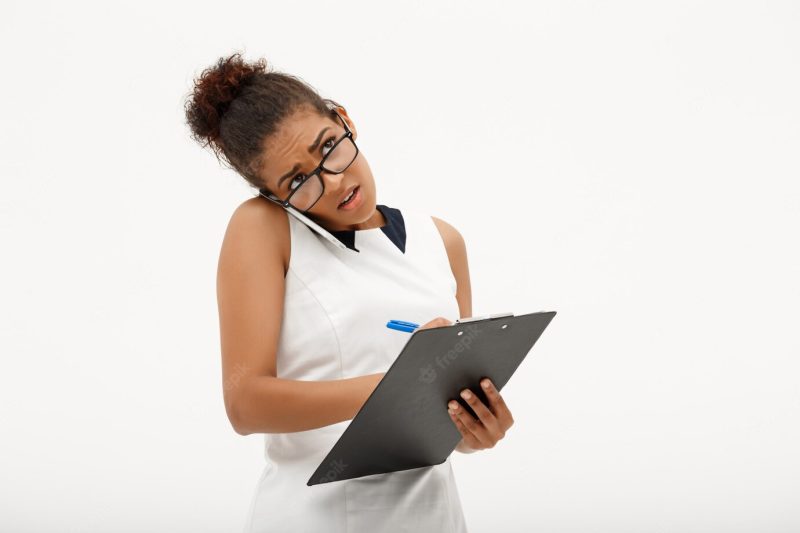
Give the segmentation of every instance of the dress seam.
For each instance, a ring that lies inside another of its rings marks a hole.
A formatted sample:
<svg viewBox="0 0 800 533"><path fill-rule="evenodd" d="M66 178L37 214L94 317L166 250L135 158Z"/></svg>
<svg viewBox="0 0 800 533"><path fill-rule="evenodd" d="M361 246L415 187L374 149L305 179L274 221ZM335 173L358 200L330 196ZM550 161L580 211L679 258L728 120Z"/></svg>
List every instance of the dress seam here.
<svg viewBox="0 0 800 533"><path fill-rule="evenodd" d="M288 264L287 273L291 272L304 288L313 298L325 315L328 320L337 343L337 349L339 361L340 373L340 378L344 379L343 365L342 361L341 344L335 327L327 309L317 297L317 296L308 286L299 274L295 267L298 260L292 261L294 255L296 242L291 242L292 246ZM296 230L292 230L292 222L297 223L301 221L295 220L290 215L290 240L299 242ZM303 223L303 226L310 234L313 230Z"/></svg>
<svg viewBox="0 0 800 533"><path fill-rule="evenodd" d="M447 481L440 480L444 486L447 493L448 511L448 515L450 523L452 533L458 533L456 529L455 520L453 515L454 511L453 496L451 491L450 482L450 475L452 471L452 464L448 462L448 472ZM444 461L446 462L451 458L449 457Z"/></svg>
<svg viewBox="0 0 800 533"><path fill-rule="evenodd" d="M291 272L292 274L302 286L311 296L323 312L329 323L332 331L337 343L337 348L340 372L340 378L344 379L341 345L336 329L325 306L319 300L314 292L310 289L306 283L296 271L293 265L290 264L290 266L287 272ZM348 506L346 490L342 485L342 493L344 497L345 509L344 517L345 523L345 531L348 531L347 518L347 512Z"/></svg>
<svg viewBox="0 0 800 533"><path fill-rule="evenodd" d="M269 466L265 466L263 471L256 485L255 492L251 498L250 506L245 526L244 533L250 533L252 530L253 518L255 514L256 505L260 496L260 489L262 484L272 465L270 464Z"/></svg>
<svg viewBox="0 0 800 533"><path fill-rule="evenodd" d="M315 293L310 289L306 283L296 271L294 267L290 267L288 271L292 273L297 280L301 283L303 287L311 296L323 312L330 325L333 335L336 340L340 371L340 378L344 380L341 345L336 329L331 319L327 309L317 297Z"/></svg>

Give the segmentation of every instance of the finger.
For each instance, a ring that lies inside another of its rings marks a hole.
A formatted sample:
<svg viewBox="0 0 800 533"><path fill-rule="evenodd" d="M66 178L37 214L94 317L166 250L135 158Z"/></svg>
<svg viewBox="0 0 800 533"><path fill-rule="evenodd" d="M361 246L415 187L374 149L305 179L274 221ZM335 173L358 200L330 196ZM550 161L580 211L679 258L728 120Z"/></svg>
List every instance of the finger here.
<svg viewBox="0 0 800 533"><path fill-rule="evenodd" d="M489 402L489 407L499 422L502 428L507 429L513 424L513 417L504 400L492 382L489 378L483 378L480 382L482 388Z"/></svg>
<svg viewBox="0 0 800 533"><path fill-rule="evenodd" d="M448 411L451 418L461 434L466 445L474 449L481 449L484 447L481 442L464 424L455 412L449 409Z"/></svg>
<svg viewBox="0 0 800 533"><path fill-rule="evenodd" d="M432 320L422 325L417 329L425 329L441 327L452 325L452 321L449 320L443 317L437 317Z"/></svg>
<svg viewBox="0 0 800 533"><path fill-rule="evenodd" d="M431 324L430 328L431 327L442 327L451 325L452 323L451 321L443 317L437 317L428 324Z"/></svg>
<svg viewBox="0 0 800 533"><path fill-rule="evenodd" d="M454 400L450 402L451 410L453 410L456 417L466 428L481 444L480 448L485 448L492 447L494 442L489 434L488 430L478 421Z"/></svg>
<svg viewBox="0 0 800 533"><path fill-rule="evenodd" d="M468 389L465 389L460 392L461 397L465 400L479 418L482 423L491 434L495 436L495 440L501 437L502 430L499 422L494 415L478 397L478 396Z"/></svg>

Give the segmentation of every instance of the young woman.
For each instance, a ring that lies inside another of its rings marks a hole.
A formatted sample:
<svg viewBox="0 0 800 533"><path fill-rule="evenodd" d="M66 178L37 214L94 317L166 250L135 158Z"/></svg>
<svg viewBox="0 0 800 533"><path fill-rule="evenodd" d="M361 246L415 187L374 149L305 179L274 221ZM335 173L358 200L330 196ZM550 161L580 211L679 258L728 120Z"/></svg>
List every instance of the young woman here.
<svg viewBox="0 0 800 533"><path fill-rule="evenodd" d="M471 317L471 294L465 243L457 230L442 220L416 211L376 204L376 185L364 154L358 150L356 126L343 107L321 96L297 77L267 70L264 59L249 64L236 53L205 70L197 80L185 113L194 139L212 150L260 192L242 203L231 216L220 254L217 285L220 320L224 403L232 426L241 435L264 433L267 463L258 482L247 520L246 531L398 532L466 532L466 526L449 458L439 465L308 486L306 482L376 386L407 340L408 334L385 327L391 319L415 321L424 328L451 325L453 316ZM481 383L491 404L483 405L474 394L462 395L478 416L476 420L453 400L444 406L463 438L456 449L464 454L496 445L513 423L512 415L494 386L485 378Z"/></svg>

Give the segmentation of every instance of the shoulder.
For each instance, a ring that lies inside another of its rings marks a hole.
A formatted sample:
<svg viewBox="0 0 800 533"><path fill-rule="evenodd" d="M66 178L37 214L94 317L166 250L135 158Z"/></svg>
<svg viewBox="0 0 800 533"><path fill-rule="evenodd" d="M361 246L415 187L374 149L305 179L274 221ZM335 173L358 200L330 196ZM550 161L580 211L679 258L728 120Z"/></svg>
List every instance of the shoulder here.
<svg viewBox="0 0 800 533"><path fill-rule="evenodd" d="M456 281L456 298L458 302L460 317L466 317L472 316L472 305L471 286L466 246L463 238L459 231L453 226L445 221L436 217L431 216L441 235L446 249L448 258L453 275Z"/></svg>
<svg viewBox="0 0 800 533"><path fill-rule="evenodd" d="M268 257L274 259L277 255L283 263L285 272L288 265L290 252L290 233L288 215L282 208L261 197L257 196L244 201L235 209L230 218L225 234L223 246L223 253L227 250L252 254L264 258Z"/></svg>
<svg viewBox="0 0 800 533"><path fill-rule="evenodd" d="M443 240L445 246L452 261L454 254L458 254L465 249L465 243L463 237L457 229L447 222L435 216L431 216Z"/></svg>

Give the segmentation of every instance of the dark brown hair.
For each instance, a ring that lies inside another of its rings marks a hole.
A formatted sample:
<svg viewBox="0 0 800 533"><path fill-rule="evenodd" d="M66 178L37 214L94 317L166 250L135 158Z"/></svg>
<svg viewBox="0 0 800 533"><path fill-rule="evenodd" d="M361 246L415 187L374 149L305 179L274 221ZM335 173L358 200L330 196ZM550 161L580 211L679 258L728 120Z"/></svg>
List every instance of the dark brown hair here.
<svg viewBox="0 0 800 533"><path fill-rule="evenodd" d="M250 63L243 60L238 52L226 58L219 58L217 64L204 70L194 82L194 87L185 104L185 114L192 138L204 147L211 147L219 162L226 163L256 188L267 188L260 175L261 168L264 157L264 140L275 132L281 121L304 107L317 111L321 116L336 119L332 106L340 106L335 101L321 98L315 89L298 77L268 69L266 60L262 58ZM221 154L224 158L224 162L219 160Z"/></svg>

